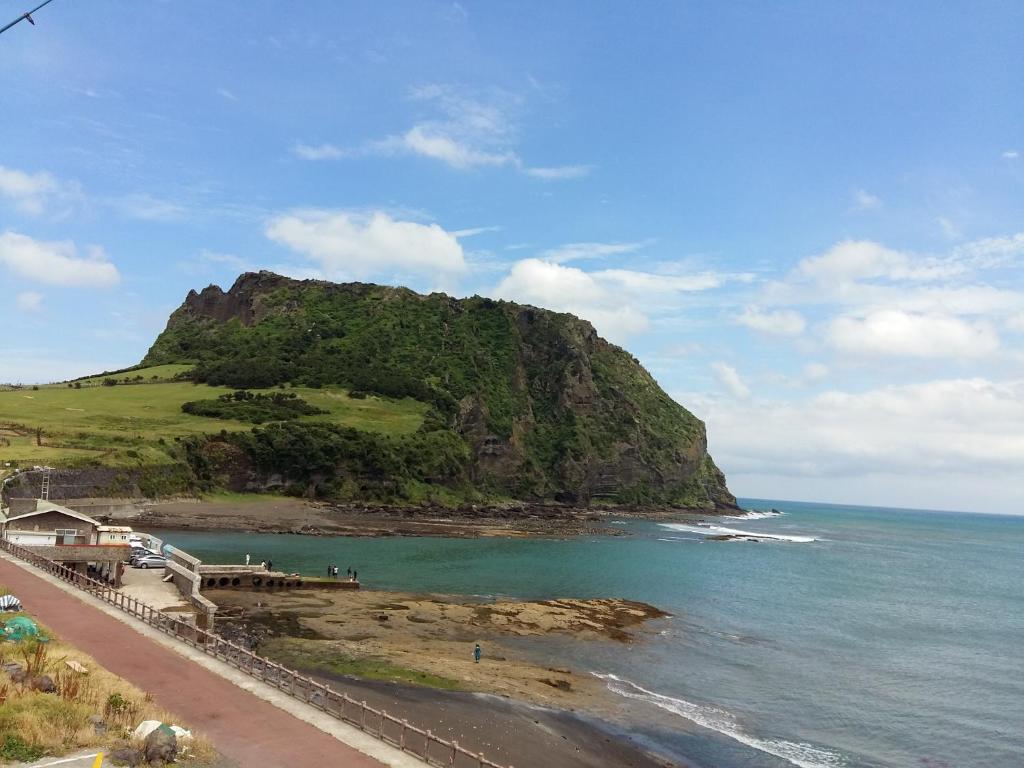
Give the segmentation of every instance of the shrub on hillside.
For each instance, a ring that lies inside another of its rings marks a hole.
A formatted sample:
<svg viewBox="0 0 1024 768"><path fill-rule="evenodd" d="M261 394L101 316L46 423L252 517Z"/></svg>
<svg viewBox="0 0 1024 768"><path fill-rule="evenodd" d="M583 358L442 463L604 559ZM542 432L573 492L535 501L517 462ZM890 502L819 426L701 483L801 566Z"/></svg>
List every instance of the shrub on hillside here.
<svg viewBox="0 0 1024 768"><path fill-rule="evenodd" d="M246 390L239 390L233 393L222 395L215 399L184 402L181 407L182 411L191 415L246 421L257 424L273 421L292 420L303 416L325 414L327 412L308 403L293 393L276 392L269 394L255 394Z"/></svg>

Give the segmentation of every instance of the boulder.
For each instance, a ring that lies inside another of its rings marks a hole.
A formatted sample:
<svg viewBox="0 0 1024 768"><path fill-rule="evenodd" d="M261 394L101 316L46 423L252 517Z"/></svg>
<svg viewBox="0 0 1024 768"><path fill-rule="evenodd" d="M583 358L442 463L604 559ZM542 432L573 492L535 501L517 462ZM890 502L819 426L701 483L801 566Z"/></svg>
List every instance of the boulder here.
<svg viewBox="0 0 1024 768"><path fill-rule="evenodd" d="M163 725L152 731L146 738L143 753L145 759L149 764L163 765L175 762L178 750L176 734L168 727Z"/></svg>
<svg viewBox="0 0 1024 768"><path fill-rule="evenodd" d="M30 681L29 686L32 690L45 693L53 693L57 691L56 686L52 678L48 675L43 674L35 677Z"/></svg>

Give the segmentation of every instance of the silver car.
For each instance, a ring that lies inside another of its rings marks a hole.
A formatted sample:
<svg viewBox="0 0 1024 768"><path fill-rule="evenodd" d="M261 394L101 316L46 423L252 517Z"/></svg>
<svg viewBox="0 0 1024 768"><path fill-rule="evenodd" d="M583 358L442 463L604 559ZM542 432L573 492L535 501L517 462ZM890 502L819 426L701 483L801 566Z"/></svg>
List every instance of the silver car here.
<svg viewBox="0 0 1024 768"><path fill-rule="evenodd" d="M165 556L154 554L135 559L133 563L135 567L143 569L154 568L162 568L166 566L167 562Z"/></svg>

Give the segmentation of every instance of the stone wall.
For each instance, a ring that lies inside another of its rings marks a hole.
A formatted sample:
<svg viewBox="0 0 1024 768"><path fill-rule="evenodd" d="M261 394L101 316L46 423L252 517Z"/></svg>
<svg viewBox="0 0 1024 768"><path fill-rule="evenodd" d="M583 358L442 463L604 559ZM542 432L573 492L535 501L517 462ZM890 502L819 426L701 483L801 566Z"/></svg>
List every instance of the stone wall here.
<svg viewBox="0 0 1024 768"><path fill-rule="evenodd" d="M201 564L200 560L177 548L170 548L167 552L167 563L165 571L171 574L172 582L181 594L196 611L196 624L198 628L212 632L214 628L214 623L217 605L200 594L201 580L198 571Z"/></svg>
<svg viewBox="0 0 1024 768"><path fill-rule="evenodd" d="M62 563L110 562L128 562L130 558L130 547L118 545L58 545L54 546L35 546L26 548L43 557Z"/></svg>

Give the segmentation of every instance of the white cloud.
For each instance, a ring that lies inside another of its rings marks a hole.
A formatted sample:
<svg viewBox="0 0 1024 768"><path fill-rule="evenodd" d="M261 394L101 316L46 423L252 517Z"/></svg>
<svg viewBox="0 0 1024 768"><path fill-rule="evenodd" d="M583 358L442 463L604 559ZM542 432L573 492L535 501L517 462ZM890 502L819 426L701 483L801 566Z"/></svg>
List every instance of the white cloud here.
<svg viewBox="0 0 1024 768"><path fill-rule="evenodd" d="M558 263L562 263L575 260L603 258L607 256L634 252L648 245L651 241L643 241L639 242L611 243L589 242L571 243L560 246L542 252L539 257L547 261Z"/></svg>
<svg viewBox="0 0 1024 768"><path fill-rule="evenodd" d="M663 274L620 269L605 269L593 273L599 280L615 284L621 288L648 295L654 294L693 293L717 288L731 280L743 280L745 276L707 271L685 275Z"/></svg>
<svg viewBox="0 0 1024 768"><path fill-rule="evenodd" d="M27 291L17 294L15 302L18 309L25 312L38 312L42 307L42 302L45 296L39 292Z"/></svg>
<svg viewBox="0 0 1024 768"><path fill-rule="evenodd" d="M1024 471L1024 380L997 382L981 378L938 380L914 384L881 387L858 393L831 390L801 403L753 399L747 402L693 395L682 395L682 402L694 403L707 424L712 453L729 476L777 474L789 477L862 477L876 472L902 475L923 473L931 476L931 485L939 495L952 489L947 472L990 475L1000 471ZM928 486L922 483L916 490L927 493Z"/></svg>
<svg viewBox="0 0 1024 768"><path fill-rule="evenodd" d="M309 145L302 143L298 143L291 148L292 153L303 159L315 161L321 160L336 159L343 157L345 153L341 148L329 143L325 143L317 145Z"/></svg>
<svg viewBox="0 0 1024 768"><path fill-rule="evenodd" d="M710 364L712 369L720 383L733 397L741 399L749 398L751 394L749 387L745 384L737 370L732 366L726 363L718 361Z"/></svg>
<svg viewBox="0 0 1024 768"><path fill-rule="evenodd" d="M1007 150L1002 153L1001 157L1006 160L1014 160L1018 159L1020 155L1019 151L1010 149L1012 150Z"/></svg>
<svg viewBox="0 0 1024 768"><path fill-rule="evenodd" d="M525 174L539 179L555 181L581 178L589 175L593 168L591 165L562 165L564 166L542 167L527 167L522 170Z"/></svg>
<svg viewBox="0 0 1024 768"><path fill-rule="evenodd" d="M277 216L268 221L265 231L267 237L313 260L330 278L364 277L388 272L455 273L463 271L466 266L463 250L456 237L438 225L396 220L386 213L379 211L368 213L349 211L303 210Z"/></svg>
<svg viewBox="0 0 1024 768"><path fill-rule="evenodd" d="M521 111L522 98L498 88L472 94L463 89L448 85L432 84L413 89L409 98L425 112L412 126L403 132L368 142L361 147L345 150L326 143L317 147L298 145L291 150L305 159L332 159L340 157L367 155L414 155L439 161L459 170L508 166L532 177L550 181L580 178L589 174L591 166L582 164L541 167L527 166L517 152L517 114Z"/></svg>
<svg viewBox="0 0 1024 768"><path fill-rule="evenodd" d="M86 258L79 257L75 244L70 241L51 242L39 241L18 233L7 231L0 235L0 263L19 276L42 283L65 286L92 287L108 287L119 283L120 276L116 268L106 257L101 248L94 246L88 247Z"/></svg>
<svg viewBox="0 0 1024 768"><path fill-rule="evenodd" d="M754 307L747 307L741 315L737 317L735 322L760 332L782 336L798 336L805 330L806 322L801 314L793 310L764 311Z"/></svg>
<svg viewBox="0 0 1024 768"><path fill-rule="evenodd" d="M123 214L132 218L148 221L168 221L180 218L188 211L185 207L177 203L156 197L146 192L125 195L112 201L113 206Z"/></svg>
<svg viewBox="0 0 1024 768"><path fill-rule="evenodd" d="M1008 326L1011 330L1024 333L1024 312L1020 312L1008 318L1007 323Z"/></svg>
<svg viewBox="0 0 1024 768"><path fill-rule="evenodd" d="M964 272L964 267L956 262L931 258L913 258L902 252L887 248L876 242L847 240L839 243L823 254L805 259L797 266L797 274L823 284L832 284L874 279L928 281L951 277Z"/></svg>
<svg viewBox="0 0 1024 768"><path fill-rule="evenodd" d="M828 376L830 372L829 367L821 363L812 362L804 365L802 372L804 380L812 382L819 381Z"/></svg>
<svg viewBox="0 0 1024 768"><path fill-rule="evenodd" d="M936 221L945 236L950 239L957 239L961 237L961 230L952 220L946 217L938 217Z"/></svg>
<svg viewBox="0 0 1024 768"><path fill-rule="evenodd" d="M33 216L41 215L48 209L52 209L56 206L66 206L77 201L82 195L79 185L74 182L62 182L47 172L30 173L0 165L0 197L9 200L19 212Z"/></svg>
<svg viewBox="0 0 1024 768"><path fill-rule="evenodd" d="M738 276L707 272L688 275L670 275L620 269L587 271L544 258L531 258L516 262L494 292L497 297L571 313L591 321L603 336L616 343L622 343L631 336L647 329L650 325L649 314L675 308L679 295L713 289Z"/></svg>
<svg viewBox="0 0 1024 768"><path fill-rule="evenodd" d="M857 189L854 194L854 209L862 211L871 210L881 207L882 203L881 199L864 189Z"/></svg>
<svg viewBox="0 0 1024 768"><path fill-rule="evenodd" d="M238 96L231 91L226 88L221 87L216 90L217 94L230 101L237 101L239 100Z"/></svg>
<svg viewBox="0 0 1024 768"><path fill-rule="evenodd" d="M503 228L499 226L485 226L483 227L478 227L452 231L451 233L454 237L463 238L473 237L485 233L500 231Z"/></svg>
<svg viewBox="0 0 1024 768"><path fill-rule="evenodd" d="M645 330L649 324L648 318L631 304L628 298L619 293L610 290L592 275L580 269L537 259L526 259L516 263L494 291L496 297L574 314L592 322L600 333L609 340L621 342L633 334Z"/></svg>
<svg viewBox="0 0 1024 768"><path fill-rule="evenodd" d="M511 151L489 151L474 147L467 142L445 134L436 126L417 125L400 137L387 140L379 145L384 149L404 149L414 154L442 161L456 169L467 169L480 166L501 166L516 162L517 158Z"/></svg>
<svg viewBox="0 0 1024 768"><path fill-rule="evenodd" d="M974 241L964 244L956 249L954 256L965 261L972 267L982 269L988 269L1006 266L1019 266L1024 254L1024 232L1008 236L987 238Z"/></svg>
<svg viewBox="0 0 1024 768"><path fill-rule="evenodd" d="M888 355L928 358L967 359L989 356L999 348L999 339L991 326L983 322L971 323L950 315L938 314L917 314L894 310L877 310L862 317L844 316L831 321L827 333L827 340L840 351L857 354Z"/></svg>

